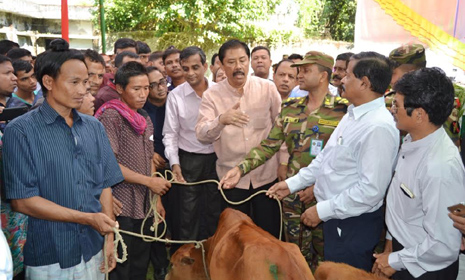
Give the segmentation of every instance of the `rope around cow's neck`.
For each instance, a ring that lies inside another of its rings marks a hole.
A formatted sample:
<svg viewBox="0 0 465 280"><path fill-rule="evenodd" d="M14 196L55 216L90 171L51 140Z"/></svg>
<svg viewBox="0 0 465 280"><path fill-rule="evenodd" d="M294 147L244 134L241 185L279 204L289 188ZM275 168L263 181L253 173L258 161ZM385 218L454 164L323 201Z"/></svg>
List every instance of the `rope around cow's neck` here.
<svg viewBox="0 0 465 280"><path fill-rule="evenodd" d="M211 280L206 264L205 251L203 244L204 240L200 241L192 240L172 240L159 237L165 234L167 226L166 221L156 210L156 204L157 206L159 196L150 192L150 208L142 223L140 234L128 231L122 230L118 228L113 228L114 234L114 247L113 256L117 262L122 263L127 260L127 246L122 238L121 233L141 238L146 242L157 242L181 244L195 244L195 248L202 248L202 253L203 265L207 279ZM189 186L208 183L214 183L219 186L220 182L216 180L207 180L196 182L178 182L174 180L174 174L169 170L165 170L165 176L158 172L151 174L166 179L170 173L171 177L169 182L181 185ZM262 190L241 201L236 202L228 200L225 195L223 188L219 188L221 195L225 201L232 205L239 205L248 201L259 194L266 193L266 190ZM154 230L154 236L143 235L143 230L146 222L151 216L152 210L154 217L154 226L150 227L153 232ZM107 280L109 279L108 266L108 258L106 252L107 235L105 238L104 253L105 276ZM281 240L283 223L282 205L279 199L275 198L278 203L281 215L280 218L280 225L279 240ZM163 221L164 229L162 233L158 235L158 224ZM122 252L122 257L118 258L117 252L118 244L121 244Z"/></svg>

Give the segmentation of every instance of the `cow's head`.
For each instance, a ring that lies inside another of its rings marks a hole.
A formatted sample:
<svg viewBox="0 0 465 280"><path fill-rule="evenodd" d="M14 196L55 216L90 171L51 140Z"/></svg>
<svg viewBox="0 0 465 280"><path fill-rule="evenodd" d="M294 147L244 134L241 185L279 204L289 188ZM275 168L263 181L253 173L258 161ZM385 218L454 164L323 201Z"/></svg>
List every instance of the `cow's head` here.
<svg viewBox="0 0 465 280"><path fill-rule="evenodd" d="M166 280L182 280L186 279L199 280L206 280L207 278L205 274L202 255L202 248L195 248L194 244L186 244L179 248L171 258L170 269L169 273L166 277Z"/></svg>

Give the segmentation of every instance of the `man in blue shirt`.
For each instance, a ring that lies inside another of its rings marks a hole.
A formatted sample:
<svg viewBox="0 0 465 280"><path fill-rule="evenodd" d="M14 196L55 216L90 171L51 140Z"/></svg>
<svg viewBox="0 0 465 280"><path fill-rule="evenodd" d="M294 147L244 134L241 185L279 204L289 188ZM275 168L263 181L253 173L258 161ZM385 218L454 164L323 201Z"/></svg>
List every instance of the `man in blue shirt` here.
<svg viewBox="0 0 465 280"><path fill-rule="evenodd" d="M50 50L38 56L36 64L36 73L46 99L41 107L13 120L7 127L3 140L6 197L11 200L13 209L29 216L27 239L24 250L27 279L104 279L100 269L102 258L103 234L107 234L108 241L106 249L110 270L117 264L112 257L113 245L112 228L116 226L112 211L112 195L110 187L123 180L121 173L102 124L92 117L78 113L75 108L79 108L87 91L87 70L82 53L76 50L70 50L67 42L61 39L52 41Z"/></svg>

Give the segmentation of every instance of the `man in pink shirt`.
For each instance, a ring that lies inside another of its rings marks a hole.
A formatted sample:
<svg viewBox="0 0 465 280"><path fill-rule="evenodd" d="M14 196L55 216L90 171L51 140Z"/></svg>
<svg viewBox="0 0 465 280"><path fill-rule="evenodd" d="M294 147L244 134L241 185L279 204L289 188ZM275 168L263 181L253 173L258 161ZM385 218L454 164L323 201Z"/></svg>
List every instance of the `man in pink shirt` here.
<svg viewBox="0 0 465 280"><path fill-rule="evenodd" d="M271 81L252 76L248 77L250 58L250 50L246 44L237 40L230 40L223 44L219 51L219 58L221 62L221 68L225 71L227 79L216 84L207 89L203 96L196 127L196 134L199 141L206 143L213 143L214 150L218 158L216 165L218 176L223 177L227 171L236 166L250 150L266 138L280 109L281 103L281 98L275 86ZM233 190L225 190L226 197L233 201L242 200L261 190L267 190L277 179L278 158L274 157L263 165L242 178ZM250 201L238 206L229 206L248 214L256 224L275 236L279 236L279 218L280 212L275 201L260 195Z"/></svg>

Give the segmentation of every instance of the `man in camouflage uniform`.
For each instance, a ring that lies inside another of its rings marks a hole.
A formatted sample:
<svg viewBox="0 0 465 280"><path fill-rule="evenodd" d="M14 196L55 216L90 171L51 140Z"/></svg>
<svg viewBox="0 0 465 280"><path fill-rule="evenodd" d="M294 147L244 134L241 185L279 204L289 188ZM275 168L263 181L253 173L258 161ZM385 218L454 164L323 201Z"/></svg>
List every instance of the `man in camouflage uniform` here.
<svg viewBox="0 0 465 280"><path fill-rule="evenodd" d="M389 58L393 64L393 73L391 81L391 88L406 72L414 71L426 67L425 48L420 44L406 44L391 51ZM460 145L460 129L459 120L464 112L463 107L465 99L465 88L458 85L454 84L455 94L455 101L453 110L447 121L443 125L447 133L454 143L459 147ZM385 94L385 100L386 106L389 110L395 95L395 91L390 91Z"/></svg>
<svg viewBox="0 0 465 280"><path fill-rule="evenodd" d="M297 174L300 168L309 165L326 143L332 133L346 112L347 100L331 96L328 91L328 86L334 61L332 57L320 52L308 52L303 61L292 65L294 67L300 67L298 77L301 90L310 91L307 97L289 98L283 102L282 109L275 122L267 138L249 152L245 159L223 177L222 181L223 187L233 186L239 181L240 177L263 164L280 150L281 144L286 143L290 157L288 161L287 178ZM307 208L315 204L312 187L283 199L284 220L286 241L294 243L298 245L312 269L316 268L318 261L317 256L323 259L323 247L322 230L318 228L311 230L300 222L300 216Z"/></svg>

